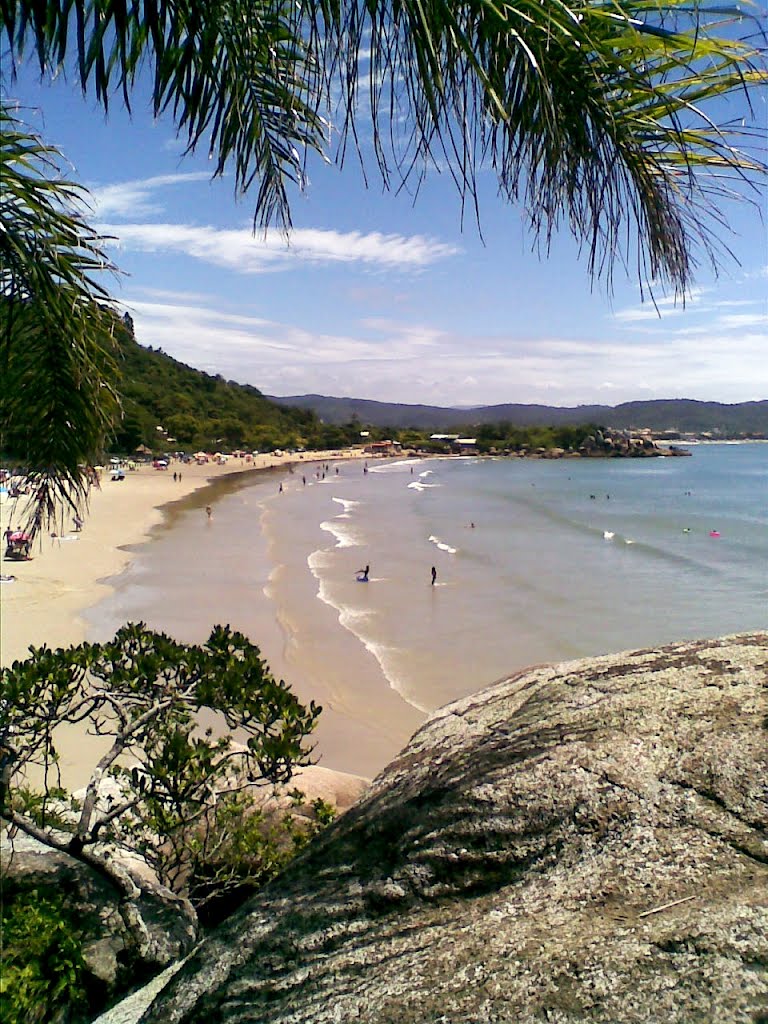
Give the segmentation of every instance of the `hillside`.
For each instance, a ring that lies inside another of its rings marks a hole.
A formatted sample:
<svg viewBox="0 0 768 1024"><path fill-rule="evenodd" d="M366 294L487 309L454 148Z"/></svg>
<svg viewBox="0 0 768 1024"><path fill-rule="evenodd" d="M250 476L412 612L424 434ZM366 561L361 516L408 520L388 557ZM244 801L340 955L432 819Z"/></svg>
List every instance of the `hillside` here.
<svg viewBox="0 0 768 1024"><path fill-rule="evenodd" d="M135 341L129 323L118 330L119 364L121 376L118 386L123 405L124 419L116 433L112 447L114 451L131 452L142 444L154 449L236 448L243 446L264 450L280 447L294 447L313 443L325 431L311 410L273 402L254 387L224 380L222 376L212 376L175 360L160 350L141 346Z"/></svg>
<svg viewBox="0 0 768 1024"><path fill-rule="evenodd" d="M312 410L320 419L329 424L342 424L355 417L362 423L385 427L435 431L463 427L470 429L483 424L504 422L519 426L572 425L592 422L616 429L647 427L657 431L669 430L695 433L714 432L725 437L748 435L768 436L768 401L728 404L681 399L629 402L616 406L588 405L573 407L553 407L540 405L506 404L461 409L457 408L376 402L362 399L338 398L316 395L272 397L275 403Z"/></svg>
<svg viewBox="0 0 768 1024"><path fill-rule="evenodd" d="M428 433L452 430L475 433L488 424L504 426L488 443L509 437L515 427L560 429L594 423L613 429L640 427L700 434L708 431L722 437L768 436L768 401L729 405L682 400L625 403L616 407L604 406L552 407L540 405L506 404L465 409L386 403L367 400L308 395L279 398L266 396L256 388L202 372L172 358L160 350L138 344L129 317L117 327L120 376L118 387L125 413L112 443L112 451L131 452L143 444L154 451L245 448L262 451L277 448L334 448L360 441L360 428L370 429L370 440L390 434L408 444L419 444Z"/></svg>

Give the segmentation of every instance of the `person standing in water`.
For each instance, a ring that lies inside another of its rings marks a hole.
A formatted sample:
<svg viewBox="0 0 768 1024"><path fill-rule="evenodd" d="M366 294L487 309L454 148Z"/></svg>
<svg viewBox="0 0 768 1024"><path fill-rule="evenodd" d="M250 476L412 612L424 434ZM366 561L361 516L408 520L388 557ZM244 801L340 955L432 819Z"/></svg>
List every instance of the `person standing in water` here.
<svg viewBox="0 0 768 1024"><path fill-rule="evenodd" d="M434 586L436 582L437 575L437 571L435 566L432 566L431 571L431 585Z"/></svg>
<svg viewBox="0 0 768 1024"><path fill-rule="evenodd" d="M210 521L212 517L212 508L209 504L207 507L206 505L206 512L208 520Z"/></svg>

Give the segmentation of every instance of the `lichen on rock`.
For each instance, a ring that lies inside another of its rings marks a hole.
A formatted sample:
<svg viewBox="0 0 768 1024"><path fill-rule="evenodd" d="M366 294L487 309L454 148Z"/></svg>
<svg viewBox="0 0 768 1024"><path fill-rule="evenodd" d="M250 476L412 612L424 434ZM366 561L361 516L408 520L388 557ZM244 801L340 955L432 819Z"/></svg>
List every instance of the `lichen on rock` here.
<svg viewBox="0 0 768 1024"><path fill-rule="evenodd" d="M768 731L768 633L699 641L527 670L435 712L361 799L278 878L198 947L155 999L142 1019L149 1024L201 1024L205 1021L304 1024L356 1021L372 1024L577 1024L659 1024L749 1024L768 1011Z"/></svg>

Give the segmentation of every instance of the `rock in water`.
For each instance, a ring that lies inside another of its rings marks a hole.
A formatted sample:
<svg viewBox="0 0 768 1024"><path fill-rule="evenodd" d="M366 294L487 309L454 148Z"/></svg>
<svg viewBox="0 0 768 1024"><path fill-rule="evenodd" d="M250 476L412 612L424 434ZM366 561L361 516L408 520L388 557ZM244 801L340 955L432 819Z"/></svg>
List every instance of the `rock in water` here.
<svg viewBox="0 0 768 1024"><path fill-rule="evenodd" d="M158 996L142 1020L158 1024L220 1022L419 1024L516 1024L756 1022L768 1011L768 791L767 740L768 633L670 645L663 648L530 669L436 712L357 804L279 878L201 945Z"/></svg>

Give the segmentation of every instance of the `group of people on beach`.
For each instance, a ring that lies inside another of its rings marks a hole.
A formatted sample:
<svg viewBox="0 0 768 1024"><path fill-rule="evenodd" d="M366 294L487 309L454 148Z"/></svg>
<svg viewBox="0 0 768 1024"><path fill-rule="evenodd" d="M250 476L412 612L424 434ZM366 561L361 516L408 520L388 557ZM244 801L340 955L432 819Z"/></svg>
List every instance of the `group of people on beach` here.
<svg viewBox="0 0 768 1024"><path fill-rule="evenodd" d="M368 583L370 580L370 565L368 564L355 571L356 581ZM432 566L430 570L431 586L436 586L438 572L436 567ZM329 465L324 465L322 469L317 472L318 479L324 479L327 473L330 469ZM211 505L207 505L205 509L208 522L212 521L213 510ZM283 493L283 483L279 482L278 493ZM368 469L367 461L363 468L363 473L367 475ZM306 486L306 476L302 475L302 484ZM339 475L339 468L335 466L335 473ZM475 525L473 521L470 525L473 529ZM291 467L290 472L294 472Z"/></svg>

